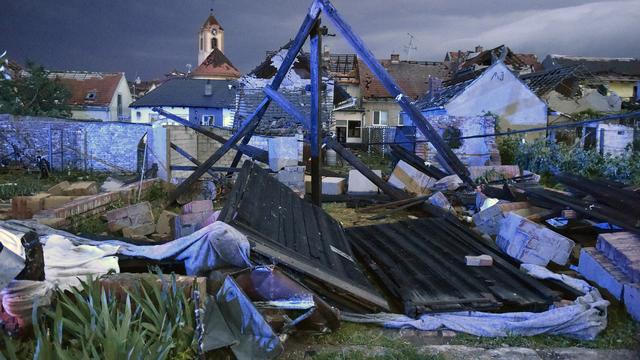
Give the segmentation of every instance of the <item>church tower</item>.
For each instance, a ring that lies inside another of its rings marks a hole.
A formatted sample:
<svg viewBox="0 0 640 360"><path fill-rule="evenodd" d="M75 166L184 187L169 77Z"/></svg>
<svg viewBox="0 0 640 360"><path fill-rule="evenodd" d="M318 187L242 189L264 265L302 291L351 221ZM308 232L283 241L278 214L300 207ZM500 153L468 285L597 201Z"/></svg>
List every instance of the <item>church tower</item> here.
<svg viewBox="0 0 640 360"><path fill-rule="evenodd" d="M219 49L224 54L224 30L216 19L213 14L213 10L212 9L209 16L200 29L198 39L198 65L200 65L209 55L215 48Z"/></svg>

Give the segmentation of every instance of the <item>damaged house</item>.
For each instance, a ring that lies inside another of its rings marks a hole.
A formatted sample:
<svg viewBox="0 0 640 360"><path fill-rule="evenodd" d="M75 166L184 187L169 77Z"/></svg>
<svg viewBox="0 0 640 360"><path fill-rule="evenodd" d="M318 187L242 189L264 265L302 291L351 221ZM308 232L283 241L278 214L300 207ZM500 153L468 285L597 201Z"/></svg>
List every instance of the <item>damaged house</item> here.
<svg viewBox="0 0 640 360"><path fill-rule="evenodd" d="M617 95L624 102L638 102L640 99L640 94L638 91L640 84L640 60L632 58L608 58L586 57L577 57L551 54L547 56L543 62L544 69L546 70L570 66L581 66L590 76L587 80L582 83L583 87L589 89L593 89L603 96Z"/></svg>
<svg viewBox="0 0 640 360"><path fill-rule="evenodd" d="M291 44L291 42L276 51L269 51L264 61L248 74L241 78L238 92L239 100L238 112L234 122L238 128L251 114L264 98L264 88L270 84L283 61ZM311 82L310 77L310 58L308 54L300 52L293 65L286 75L279 92L303 114L308 114L311 102L311 93L308 88ZM273 105L268 108L255 132L265 135L286 135L297 134L302 125L299 121L283 110L279 106ZM327 129L332 122L332 111L334 104L334 88L333 81L327 74L323 74L323 81L325 85L321 95L323 118ZM348 96L342 95L341 101L345 101Z"/></svg>

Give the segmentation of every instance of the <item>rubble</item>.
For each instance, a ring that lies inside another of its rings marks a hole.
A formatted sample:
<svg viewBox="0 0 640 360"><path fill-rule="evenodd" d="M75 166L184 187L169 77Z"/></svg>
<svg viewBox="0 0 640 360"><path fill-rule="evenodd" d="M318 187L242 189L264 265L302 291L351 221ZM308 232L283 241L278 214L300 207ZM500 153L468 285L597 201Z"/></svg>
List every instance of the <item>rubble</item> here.
<svg viewBox="0 0 640 360"><path fill-rule="evenodd" d="M425 174L402 160L400 160L395 167L389 179L389 183L397 188L418 196L423 195L427 195L431 193L431 189L437 180Z"/></svg>
<svg viewBox="0 0 640 360"><path fill-rule="evenodd" d="M362 173L357 170L350 170L348 177L348 185L347 189L349 194L370 194L379 192L379 188L375 184L365 177ZM382 175L382 170L373 170L371 171L379 177Z"/></svg>
<svg viewBox="0 0 640 360"><path fill-rule="evenodd" d="M575 243L571 240L515 213L509 213L501 223L499 232L496 239L496 243L501 250L513 257L523 262L537 265L546 266L550 261L560 265L565 265L568 260Z"/></svg>

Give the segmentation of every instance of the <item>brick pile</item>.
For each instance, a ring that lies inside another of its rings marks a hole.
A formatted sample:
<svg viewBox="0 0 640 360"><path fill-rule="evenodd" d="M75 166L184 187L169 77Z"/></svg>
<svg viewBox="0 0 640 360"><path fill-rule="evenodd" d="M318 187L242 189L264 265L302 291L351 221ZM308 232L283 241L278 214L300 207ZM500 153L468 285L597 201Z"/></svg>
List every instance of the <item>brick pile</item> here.
<svg viewBox="0 0 640 360"><path fill-rule="evenodd" d="M613 296L624 303L628 311L633 318L640 321L640 235L628 232L602 234L598 236L596 247L586 248L581 250L578 269L583 276L604 288Z"/></svg>

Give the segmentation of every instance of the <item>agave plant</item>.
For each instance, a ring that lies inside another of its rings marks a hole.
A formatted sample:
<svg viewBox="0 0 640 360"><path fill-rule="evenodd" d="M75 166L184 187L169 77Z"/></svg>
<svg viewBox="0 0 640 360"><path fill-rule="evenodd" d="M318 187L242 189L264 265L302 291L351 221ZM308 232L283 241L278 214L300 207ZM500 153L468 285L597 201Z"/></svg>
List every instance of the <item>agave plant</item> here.
<svg viewBox="0 0 640 360"><path fill-rule="evenodd" d="M33 318L35 338L32 347L8 338L0 339L4 346L0 348L0 360L12 360L31 358L35 360L71 359L75 360L100 358L108 360L131 359L152 359L195 358L196 347L193 303L183 290L178 288L174 276L170 284L158 284L151 280L143 278L139 287L134 290L127 290L124 301L118 301L118 297L104 289L97 280L83 282L80 289L73 289L67 292L57 292L54 308L34 310Z"/></svg>

